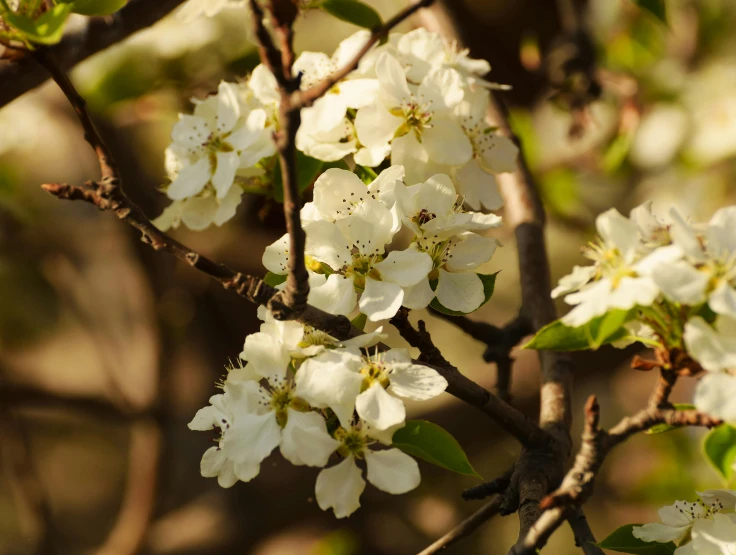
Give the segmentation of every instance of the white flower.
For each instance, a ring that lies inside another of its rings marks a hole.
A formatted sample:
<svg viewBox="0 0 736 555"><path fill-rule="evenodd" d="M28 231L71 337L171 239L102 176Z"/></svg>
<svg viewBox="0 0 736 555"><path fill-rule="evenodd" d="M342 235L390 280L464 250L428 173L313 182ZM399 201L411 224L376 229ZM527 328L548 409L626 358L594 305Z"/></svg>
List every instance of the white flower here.
<svg viewBox="0 0 736 555"><path fill-rule="evenodd" d="M564 278L553 292L553 297L571 291L565 298L566 303L577 306L561 319L566 325L574 327L580 326L612 309L630 309L636 306L650 306L661 292L650 275L655 267L678 256L678 250L667 247L658 248L642 258L642 243L638 225L614 209L610 209L597 217L596 224L600 240L589 247L584 254L596 263L591 269L576 267L571 275Z"/></svg>
<svg viewBox="0 0 736 555"><path fill-rule="evenodd" d="M403 349L393 349L388 352L365 356L355 349L338 349L323 353L305 362L296 375L296 394L315 407L329 407L335 412L343 427L349 427L353 419L353 412L357 410L358 416L376 430L385 430L402 423L405 419L405 408L403 402L395 396L416 400L425 400L435 397L446 389L448 382L433 369L412 363L407 351Z"/></svg>
<svg viewBox="0 0 736 555"><path fill-rule="evenodd" d="M674 301L692 305L707 301L712 310L718 313L736 317L736 232L736 206L718 210L702 232L686 223L673 208L671 214L673 222L670 232L673 241L684 253L683 259L661 267L653 275L662 292Z"/></svg>
<svg viewBox="0 0 736 555"><path fill-rule="evenodd" d="M164 210L153 222L155 226L163 231L173 228L177 229L182 221L190 230L204 230L212 224L220 226L234 217L237 209L241 202L243 192L240 187L236 186L230 188L224 198L219 199L212 195L199 196L175 201Z"/></svg>
<svg viewBox="0 0 736 555"><path fill-rule="evenodd" d="M247 409L243 408L237 413L231 426L224 432L221 445L224 455L236 463L258 465L278 446L283 456L295 465L324 466L330 456L340 444L328 434L324 417L316 412L311 412L305 402L294 395L292 379L273 375L267 379L266 387L257 385Z"/></svg>
<svg viewBox="0 0 736 555"><path fill-rule="evenodd" d="M701 365L708 372L697 384L694 396L694 404L698 410L727 421L736 422L736 319L725 316L720 316L713 327L700 317L693 318L686 323L683 338L689 355Z"/></svg>
<svg viewBox="0 0 736 555"><path fill-rule="evenodd" d="M356 459L365 459L368 481L381 490L393 494L403 494L417 487L421 479L418 465L414 459L396 448L385 450L375 451L370 448L371 442L364 430L350 427L344 429L340 428L336 434L342 443L338 452L345 457L339 464L322 470L317 478L315 490L317 502L322 510L333 509L336 518L346 518L361 506L359 499L365 488L365 481L362 476L362 472L356 464Z"/></svg>
<svg viewBox="0 0 736 555"><path fill-rule="evenodd" d="M222 82L217 94L197 103L193 115L181 115L172 132L173 143L169 148L169 155L177 160L178 169L166 191L171 200L179 200L196 196L209 184L213 187L216 197L221 200L227 195L233 184L237 170L241 167L246 168L253 166L263 158L271 155L276 151L269 131L266 127L267 113L261 108L250 109L241 101L242 93L238 85Z"/></svg>
<svg viewBox="0 0 736 555"><path fill-rule="evenodd" d="M696 502L678 501L674 505L661 508L658 512L662 523L651 523L633 528L633 536L647 542L667 543L672 542L684 542L675 550L674 555L722 555L722 551L710 549L717 546L719 541L736 538L736 515L734 509L735 492L728 490L710 490L699 494L701 498Z"/></svg>
<svg viewBox="0 0 736 555"><path fill-rule="evenodd" d="M463 99L464 93L458 73L450 69L441 69L427 75L412 92L401 64L389 53L382 53L376 63L376 72L379 84L379 90L376 102L357 111L355 125L360 142L368 148L385 148L396 137L404 136L413 142L406 149L406 153L399 159L394 151L391 162L406 165L403 160L425 155L437 164L462 165L472 157L472 146L452 111Z"/></svg>
<svg viewBox="0 0 736 555"><path fill-rule="evenodd" d="M202 15L209 17L214 16L226 7L235 7L245 5L245 2L241 0L189 0L177 11L177 17L186 22L190 22Z"/></svg>

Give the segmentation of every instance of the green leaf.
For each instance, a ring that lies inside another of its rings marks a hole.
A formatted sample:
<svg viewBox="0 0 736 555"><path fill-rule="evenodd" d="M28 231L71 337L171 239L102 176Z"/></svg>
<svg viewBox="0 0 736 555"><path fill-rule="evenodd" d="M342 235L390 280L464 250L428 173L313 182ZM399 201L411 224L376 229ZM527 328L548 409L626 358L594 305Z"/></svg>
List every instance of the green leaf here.
<svg viewBox="0 0 736 555"><path fill-rule="evenodd" d="M708 433L704 441L703 447L706 457L719 473L723 476L726 481L730 481L733 473L733 465L736 460L736 427L726 424L724 424L715 428Z"/></svg>
<svg viewBox="0 0 736 555"><path fill-rule="evenodd" d="M476 274L482 281L484 289L484 299L479 308L488 302L492 296L494 291L496 279L498 272L491 274ZM467 313L452 310L443 306L435 297L429 305L432 309L445 314L455 316L461 316ZM438 282L434 281L429 283L434 291Z"/></svg>
<svg viewBox="0 0 736 555"><path fill-rule="evenodd" d="M308 156L297 150L296 159L298 189L300 193L307 189L316 179L323 167L323 162L314 158ZM283 203L284 198L283 189L283 183L280 164L278 162L274 168L273 181L273 194L275 201Z"/></svg>
<svg viewBox="0 0 736 555"><path fill-rule="evenodd" d="M361 330L361 331L364 330L365 326L367 322L367 315L362 313L355 318L351 321L352 325Z"/></svg>
<svg viewBox="0 0 736 555"><path fill-rule="evenodd" d="M324 11L343 21L362 27L369 29L373 29L378 27L382 24L382 20L379 14L371 7L357 0L324 0L319 7Z"/></svg>
<svg viewBox="0 0 736 555"><path fill-rule="evenodd" d="M643 10L647 11L663 23L667 25L667 17L666 0L633 0L636 5Z"/></svg>
<svg viewBox="0 0 736 555"><path fill-rule="evenodd" d="M72 7L72 12L83 15L90 16L104 16L112 14L124 7L128 0L76 0L74 1L64 3L70 3Z"/></svg>
<svg viewBox="0 0 736 555"><path fill-rule="evenodd" d="M645 542L633 536L632 529L639 524L630 524L621 527L614 531L596 546L616 552L640 555L673 555L677 546L672 542L667 543Z"/></svg>
<svg viewBox="0 0 736 555"><path fill-rule="evenodd" d="M540 350L569 351L596 349L603 345L619 340L627 336L628 332L622 325L634 315L634 311L614 310L606 314L594 319L582 326L576 327L570 327L563 324L561 320L556 320L541 329L524 348Z"/></svg>
<svg viewBox="0 0 736 555"><path fill-rule="evenodd" d="M669 424L664 423L653 426L644 433L649 434L655 434L672 431L673 430L680 429L680 427L673 426ZM679 411L694 410L695 406L691 404L681 404L675 403L673 405L674 409Z"/></svg>
<svg viewBox="0 0 736 555"><path fill-rule="evenodd" d="M281 275L273 273L269 271L263 279L264 283L272 287L275 287L285 282L287 278L287 275Z"/></svg>
<svg viewBox="0 0 736 555"><path fill-rule="evenodd" d="M54 44L60 41L63 35L65 22L71 10L71 6L67 4L58 4L35 19L9 11L3 14L4 21L23 33L25 39L31 42L48 45Z"/></svg>
<svg viewBox="0 0 736 555"><path fill-rule="evenodd" d="M450 433L439 426L430 422L419 420L409 420L404 427L396 431L393 436L392 444L406 453L451 471L465 475L480 478L482 477L474 470L461 446Z"/></svg>

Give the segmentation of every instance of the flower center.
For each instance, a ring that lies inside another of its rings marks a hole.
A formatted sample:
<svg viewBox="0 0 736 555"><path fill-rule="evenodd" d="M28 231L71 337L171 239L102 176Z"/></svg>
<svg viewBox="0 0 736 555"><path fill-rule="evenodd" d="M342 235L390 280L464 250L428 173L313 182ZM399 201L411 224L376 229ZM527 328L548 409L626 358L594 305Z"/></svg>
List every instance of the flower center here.
<svg viewBox="0 0 736 555"><path fill-rule="evenodd" d="M363 357L364 364L360 371L361 375L364 377L361 389L363 392L375 384L379 384L385 388L389 386L389 370L378 354L375 358L371 357Z"/></svg>
<svg viewBox="0 0 736 555"><path fill-rule="evenodd" d="M335 439L341 442L341 445L337 451L341 456L345 457L352 455L358 458L362 458L366 447L368 443L365 436L361 430L354 429L354 428L348 431L343 428L338 428L335 433Z"/></svg>
<svg viewBox="0 0 736 555"><path fill-rule="evenodd" d="M390 114L404 119L404 123L398 129L395 136L400 137L412 131L415 133L417 140L421 140L421 136L424 129L430 126L433 114L429 103L424 103L412 98L412 100L405 103L400 106L390 110Z"/></svg>
<svg viewBox="0 0 736 555"><path fill-rule="evenodd" d="M304 334L302 340L299 344L299 347L304 348L315 345L324 346L332 345L334 341L332 337L324 331L305 325L304 328Z"/></svg>

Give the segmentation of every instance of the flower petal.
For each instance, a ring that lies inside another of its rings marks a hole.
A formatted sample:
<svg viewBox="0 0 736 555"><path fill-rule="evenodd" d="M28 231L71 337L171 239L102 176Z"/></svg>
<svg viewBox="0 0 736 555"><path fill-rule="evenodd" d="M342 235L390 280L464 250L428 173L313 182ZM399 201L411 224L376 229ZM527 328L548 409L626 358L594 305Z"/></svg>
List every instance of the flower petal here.
<svg viewBox="0 0 736 555"><path fill-rule="evenodd" d="M465 313L469 313L475 310L482 304L485 299L484 289L483 284L478 276L474 272L451 273L440 268L438 284L435 293L439 302L448 309Z"/></svg>
<svg viewBox="0 0 736 555"><path fill-rule="evenodd" d="M418 283L410 287L404 289L404 298L402 304L404 306L411 309L419 309L426 308L434 298L435 294L430 285L428 277L426 277Z"/></svg>
<svg viewBox="0 0 736 555"><path fill-rule="evenodd" d="M333 509L336 518L345 518L357 510L360 506L359 498L365 488L365 482L362 477L362 473L355 463L352 455L335 466L322 470L317 477L315 489L315 496L319 507L323 510Z"/></svg>
<svg viewBox="0 0 736 555"><path fill-rule="evenodd" d="M407 249L402 251L393 251L382 261L374 265L374 268L378 269L381 275L382 280L397 284L403 287L409 287L414 285L425 279L432 269L433 263L429 254L412 249Z"/></svg>
<svg viewBox="0 0 736 555"><path fill-rule="evenodd" d="M242 359L249 362L253 370L263 377L280 376L284 376L291 360L287 347L281 341L267 333L257 332L246 337L243 350L240 355Z"/></svg>
<svg viewBox="0 0 736 555"><path fill-rule="evenodd" d="M357 294L352 280L345 277L339 274L331 274L323 285L316 287L310 289L309 298L309 304L331 314L340 315L348 315L355 309L357 302Z"/></svg>
<svg viewBox="0 0 736 555"><path fill-rule="evenodd" d="M237 416L236 421L226 432L221 443L223 453L229 458L238 463L260 464L262 460L266 458L280 442L281 436L281 430L277 421L275 412L271 411L263 414L254 414L244 413Z"/></svg>
<svg viewBox="0 0 736 555"><path fill-rule="evenodd" d="M411 457L398 449L394 448L380 451L367 451L365 455L367 470L367 479L380 490L393 494L403 494L416 488L422 480L417 462Z"/></svg>
<svg viewBox="0 0 736 555"><path fill-rule="evenodd" d="M390 375L390 391L399 396L417 401L427 400L436 397L446 390L448 383L446 379L433 369L426 366L422 366L414 364L397 365Z"/></svg>
<svg viewBox="0 0 736 555"><path fill-rule="evenodd" d="M218 152L216 156L217 161L216 170L211 179L211 181L216 190L218 199L222 199L226 196L234 182L235 174L240 163L240 158L236 152Z"/></svg>
<svg viewBox="0 0 736 555"><path fill-rule="evenodd" d="M379 430L383 430L396 425L404 421L406 416L404 404L400 399L389 394L380 383L375 383L358 395L355 405L358 415L371 426Z"/></svg>
<svg viewBox="0 0 736 555"><path fill-rule="evenodd" d="M733 399L736 399L736 376L718 373L710 373L701 379L696 386L694 397L694 406L700 411L732 423L736 423L736 404Z"/></svg>
<svg viewBox="0 0 736 555"><path fill-rule="evenodd" d="M331 454L339 447L340 443L328 434L324 417L315 412L299 412L289 408L287 423L283 429L280 447L282 455L293 464L321 467L325 466Z"/></svg>
<svg viewBox="0 0 736 555"><path fill-rule="evenodd" d="M365 289L359 301L359 305L360 311L366 315L368 319L375 322L393 317L401 306L404 294L401 286L388 282L378 281L368 277L365 281Z"/></svg>
<svg viewBox="0 0 736 555"><path fill-rule="evenodd" d="M433 119L432 126L424 130L422 140L430 159L436 163L457 166L465 164L471 159L473 152L472 144L459 123L449 119Z"/></svg>
<svg viewBox="0 0 736 555"><path fill-rule="evenodd" d="M173 200L179 200L193 196L199 193L210 180L212 174L212 170L209 159L204 157L193 164L182 168L174 181L169 186L166 191L167 196Z"/></svg>

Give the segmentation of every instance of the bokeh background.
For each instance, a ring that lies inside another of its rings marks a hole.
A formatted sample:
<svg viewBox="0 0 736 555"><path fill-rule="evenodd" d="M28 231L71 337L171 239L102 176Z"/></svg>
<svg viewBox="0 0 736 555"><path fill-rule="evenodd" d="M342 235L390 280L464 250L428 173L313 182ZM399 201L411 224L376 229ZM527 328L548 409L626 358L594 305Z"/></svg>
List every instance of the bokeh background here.
<svg viewBox="0 0 736 555"><path fill-rule="evenodd" d="M229 358L236 359L247 333L257 330L256 308L199 274L140 243L138 235L111 216L82 203L59 202L38 187L48 181L80 182L97 176L96 161L61 93L49 83L0 110L0 550L1 554L302 555L408 554L417 552L479 507L478 502L463 502L459 493L477 482L419 462L424 479L419 489L398 498L367 487L359 512L342 521L320 511L312 497L316 470L291 466L275 454L266 461L257 480L225 490L199 475L199 459L210 443L207 434L190 432L185 425L208 399ZM491 61L494 80L514 86L504 95L550 214L548 241L555 280L581 261L580 246L593 237L595 215L613 206L625 213L646 199L662 214L673 204L686 214L707 219L716 208L734 202L736 160L736 3L731 0L667 0L667 26L626 0L576 1L583 23L583 78L559 79L560 62L569 52L555 2L544 0L458 0L452 3L474 55ZM174 16L79 65L71 74L120 164L128 193L153 218L168 202L156 187L164 183L163 152L177 113L190 111L190 99L215 90L220 79L242 78L257 62L244 9L228 9L217 17L184 24ZM600 539L621 524L656 520L656 508L722 483L699 454L701 431L685 430L633 439L610 456L587 510L592 528ZM263 197L246 197L234 221L198 234L180 229L174 234L185 243L247 273L263 274L260 257L264 247L283 233L281 208ZM627 369L633 350L605 349L577 356L576 415L589 393L600 395L605 426L643 405L656 376ZM518 454L518 444L486 418L448 395L411 413L438 423L457 436L478 472L489 480L504 471ZM520 306L514 237L503 228L495 234L504 244L485 270L501 271L493 299L472 317L501 325L513 317ZM492 389L496 370L482 361L483 346L428 314L421 314L445 355L476 381ZM297 25L297 49L328 51L357 28L309 11ZM502 555L517 536L518 520L497 517L447 553ZM534 353L516 352L512 402L532 414L537 412L538 367ZM546 552L562 555L578 553L565 526L555 534ZM385 18L403 6L401 2L371 1ZM678 383L674 400L689 400L693 383Z"/></svg>

